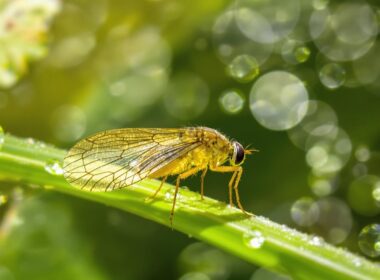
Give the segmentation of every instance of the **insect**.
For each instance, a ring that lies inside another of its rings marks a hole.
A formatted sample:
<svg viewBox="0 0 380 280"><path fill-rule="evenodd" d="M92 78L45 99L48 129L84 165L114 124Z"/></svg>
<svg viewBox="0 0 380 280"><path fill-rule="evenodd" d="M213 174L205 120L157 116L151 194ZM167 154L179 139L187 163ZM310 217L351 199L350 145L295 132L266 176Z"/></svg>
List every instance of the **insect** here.
<svg viewBox="0 0 380 280"><path fill-rule="evenodd" d="M231 172L232 176L229 182L229 204L233 206L233 190L239 208L246 213L240 201L238 186L243 170L241 166L247 154L251 154L255 150L244 149L242 145L236 141L231 141L225 136L216 130L205 127L190 127L186 128L127 128L104 131L81 140L70 149L64 160L64 175L68 182L85 190L94 191L109 191L129 186L146 178L162 178L160 186L150 198L157 196L168 176L177 175L176 183L170 219L172 225L177 195L181 180L201 171L201 200L204 195L204 179L208 170L219 172ZM223 165L229 161L230 165Z"/></svg>

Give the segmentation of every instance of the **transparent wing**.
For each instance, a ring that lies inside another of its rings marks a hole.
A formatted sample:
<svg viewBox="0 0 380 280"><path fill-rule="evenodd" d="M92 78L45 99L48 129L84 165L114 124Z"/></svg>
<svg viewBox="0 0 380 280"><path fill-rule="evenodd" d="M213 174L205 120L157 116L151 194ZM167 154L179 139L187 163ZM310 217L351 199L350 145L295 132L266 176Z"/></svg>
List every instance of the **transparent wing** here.
<svg viewBox="0 0 380 280"><path fill-rule="evenodd" d="M196 138L184 133L186 129L163 129L155 128L149 129L127 128L125 129L117 129L102 132L81 140L70 149L64 160L64 176L69 183L87 190L94 191L106 191L121 188L137 182L145 178L174 160L201 145L201 144Z"/></svg>

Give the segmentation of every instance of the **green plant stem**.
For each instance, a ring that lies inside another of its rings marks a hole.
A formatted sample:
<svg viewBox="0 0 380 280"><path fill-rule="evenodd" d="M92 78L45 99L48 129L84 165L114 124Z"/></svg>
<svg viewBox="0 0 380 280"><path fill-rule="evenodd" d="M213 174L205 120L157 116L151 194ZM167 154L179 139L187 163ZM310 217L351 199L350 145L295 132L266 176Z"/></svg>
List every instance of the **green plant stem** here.
<svg viewBox="0 0 380 280"><path fill-rule="evenodd" d="M174 229L215 246L250 262L273 271L289 275L296 279L380 279L380 266L343 249L334 247L324 242L321 238L304 234L282 225L277 224L265 218L256 216L248 217L239 210L207 197L202 201L199 194L181 188L177 202L177 206L174 218L173 229ZM6 135L4 143L0 150L0 179L20 181L29 184L37 184L52 190L101 203L129 212L170 227L169 217L173 196L173 185L165 184L160 194L153 200L146 200L158 187L161 181L153 180L146 180L127 188L110 192L87 192L74 187L66 182L59 169L52 173L50 166L54 163L61 163L66 152L42 143Z"/></svg>

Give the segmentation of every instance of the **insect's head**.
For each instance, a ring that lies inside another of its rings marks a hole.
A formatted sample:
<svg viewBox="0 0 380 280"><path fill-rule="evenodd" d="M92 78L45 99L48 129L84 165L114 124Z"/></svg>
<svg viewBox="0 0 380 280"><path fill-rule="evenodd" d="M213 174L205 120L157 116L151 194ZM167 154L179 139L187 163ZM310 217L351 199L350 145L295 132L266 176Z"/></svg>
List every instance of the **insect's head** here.
<svg viewBox="0 0 380 280"><path fill-rule="evenodd" d="M230 164L236 166L236 165L240 165L244 162L246 153L247 154L251 154L251 153L256 150L244 149L244 148L239 142L235 141L232 142L232 146L233 150L231 151Z"/></svg>

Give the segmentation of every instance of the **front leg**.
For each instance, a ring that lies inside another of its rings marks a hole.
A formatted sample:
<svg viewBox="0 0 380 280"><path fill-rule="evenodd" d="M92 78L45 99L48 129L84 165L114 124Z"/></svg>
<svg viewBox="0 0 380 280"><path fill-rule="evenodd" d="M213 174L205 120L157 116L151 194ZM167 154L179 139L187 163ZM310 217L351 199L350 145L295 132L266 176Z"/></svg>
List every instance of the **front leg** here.
<svg viewBox="0 0 380 280"><path fill-rule="evenodd" d="M232 205L232 186L235 191L236 200L239 208L245 213L248 214L244 209L240 201L240 198L238 190L238 185L240 181L242 175L243 169L241 166L216 166L214 167L210 167L210 170L217 172L225 173L229 172L233 172L233 174L229 183L229 193L230 205Z"/></svg>

